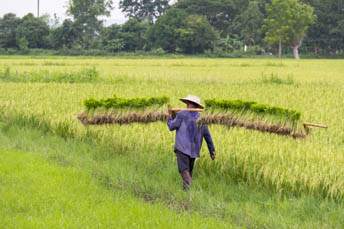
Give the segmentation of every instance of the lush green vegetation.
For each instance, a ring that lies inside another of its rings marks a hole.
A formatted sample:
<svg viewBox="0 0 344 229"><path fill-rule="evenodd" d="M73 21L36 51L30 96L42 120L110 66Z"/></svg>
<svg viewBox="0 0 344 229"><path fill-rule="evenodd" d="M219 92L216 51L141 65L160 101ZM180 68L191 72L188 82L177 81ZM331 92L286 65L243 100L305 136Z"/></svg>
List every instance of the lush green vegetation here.
<svg viewBox="0 0 344 229"><path fill-rule="evenodd" d="M31 82L33 83L38 82L49 83L47 82L64 83L76 83L95 82L99 79L99 75L95 67L82 69L80 71L62 72L64 71L56 72L52 72L48 70L40 71L35 70L30 72L22 72L20 73L11 71L11 69L9 66L5 66L0 72L0 81L7 82Z"/></svg>
<svg viewBox="0 0 344 229"><path fill-rule="evenodd" d="M120 9L129 17L128 21L121 25L116 24L104 26L102 20L109 15L114 6L113 0L107 0L91 2L87 0L71 0L66 8L71 17L67 19L51 18L49 16L35 17L32 13L20 18L11 13L5 14L0 20L0 54L50 53L69 55L114 55L120 52L143 53L148 52L154 55L161 55L165 53L173 53L194 54L205 53L212 56L234 57L260 55L270 55L277 52L287 54L293 53L297 59L299 49L305 54L313 56L343 56L344 44L344 32L343 3L337 0L320 1L316 0L223 0L181 0L177 1L167 0L142 1L132 0L120 0L119 5Z"/></svg>
<svg viewBox="0 0 344 229"><path fill-rule="evenodd" d="M99 184L84 170L77 169L70 166L69 162L58 155L50 155L50 161L43 160L40 155L15 151L0 150L0 178L2 184L0 190L1 197L0 210L0 227L5 228L75 228L79 227L98 228L120 227L125 228L150 228L154 227L165 228L198 228L217 227L224 228L223 224L211 218L204 219L197 215L191 216L176 213L159 203L148 204L123 191L114 192Z"/></svg>
<svg viewBox="0 0 344 229"><path fill-rule="evenodd" d="M207 107L208 108L212 109L235 110L245 112L250 112L258 114L266 114L273 115L290 120L294 122L299 121L301 117L301 113L295 110L292 110L279 107L262 104L253 101L231 100L219 100L214 99L210 100L206 100L205 103Z"/></svg>
<svg viewBox="0 0 344 229"><path fill-rule="evenodd" d="M118 144L116 148L102 144L95 144L89 139L80 140L69 138L61 138L52 131L40 129L31 121L24 118L16 119L11 118L1 121L0 134L1 147L9 150L0 150L1 165L0 172L2 183L0 193L3 198L0 204L0 226L5 228L20 227L76 227L82 226L105 228L111 227L138 228L154 227L173 228L204 228L259 227L272 228L281 227L286 228L297 227L301 228L320 227L339 227L343 225L343 203L307 195L296 196L292 195L281 195L258 185L248 185L245 181L224 180L216 170L216 165L209 167L200 164L196 165L194 186L189 193L182 192L176 171L173 153L166 152L156 158L160 163L151 160L151 152L140 151L123 153L123 148Z"/></svg>
<svg viewBox="0 0 344 229"><path fill-rule="evenodd" d="M163 208L169 208L170 214L174 215L178 212L196 217L212 217L215 223L238 226L275 228L280 227L343 227L343 166L344 161L343 148L343 89L344 81L342 74L344 65L342 60L306 60L302 61L251 59L204 59L198 58L166 59L74 58L68 57L61 59L57 57L35 58L13 56L0 58L0 68L4 70L8 66L19 74L36 70L59 72L81 71L95 65L100 79L94 83L47 83L1 82L0 102L1 120L1 148L40 153L46 159L68 167L79 169L92 177L97 186L102 185L114 193L123 191L150 205L156 204ZM181 189L172 148L174 137L162 123L85 127L76 119L76 114L84 109L83 101L89 98L110 98L115 94L123 98L145 98L168 95L172 105L182 106L178 99L188 94L195 94L203 98L237 98L242 101L258 101L275 107L284 107L302 112L302 120L327 124L328 130L314 130L307 139L298 140L236 128L210 126L217 149L217 161L211 161L205 151L197 162L194 185L190 193L184 193ZM274 76L270 81L263 76ZM293 83L286 83L290 78Z"/></svg>
<svg viewBox="0 0 344 229"><path fill-rule="evenodd" d="M161 97L139 98L131 98L133 99L120 98L114 95L112 98L103 99L97 100L93 98L85 100L84 103L85 106L87 111L94 110L98 108L113 109L134 108L144 108L152 106L156 106L158 107L168 103L170 98L166 97Z"/></svg>

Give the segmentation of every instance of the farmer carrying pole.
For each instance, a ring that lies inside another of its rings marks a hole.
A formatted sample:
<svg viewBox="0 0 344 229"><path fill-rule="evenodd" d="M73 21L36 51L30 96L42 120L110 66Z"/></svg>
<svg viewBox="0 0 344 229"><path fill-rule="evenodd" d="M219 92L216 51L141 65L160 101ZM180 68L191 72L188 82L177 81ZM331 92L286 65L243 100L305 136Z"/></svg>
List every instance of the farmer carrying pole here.
<svg viewBox="0 0 344 229"><path fill-rule="evenodd" d="M203 138L205 139L207 144L211 159L215 161L215 149L212 138L207 125L198 125L197 120L200 116L200 112L190 111L186 110L191 109L199 108L203 109L204 107L201 103L200 97L190 95L185 98L179 99L187 105L187 109L175 114L173 110L169 110L169 114L168 125L170 131L176 130L176 140L175 144L174 149L177 159L178 170L181 175L183 182L183 186L184 190L188 190L190 188L192 181L192 173L195 161L199 157L202 144Z"/></svg>

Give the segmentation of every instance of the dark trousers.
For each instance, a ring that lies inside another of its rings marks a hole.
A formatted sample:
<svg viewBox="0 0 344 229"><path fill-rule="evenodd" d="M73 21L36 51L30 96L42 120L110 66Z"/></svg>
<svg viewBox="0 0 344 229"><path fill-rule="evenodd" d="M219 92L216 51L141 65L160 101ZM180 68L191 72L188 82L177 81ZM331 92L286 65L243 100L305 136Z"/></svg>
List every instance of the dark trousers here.
<svg viewBox="0 0 344 229"><path fill-rule="evenodd" d="M191 157L177 150L175 150L176 155L177 159L178 170L181 175L184 171L188 171L192 177L192 172L194 167L195 159L196 158L191 158Z"/></svg>

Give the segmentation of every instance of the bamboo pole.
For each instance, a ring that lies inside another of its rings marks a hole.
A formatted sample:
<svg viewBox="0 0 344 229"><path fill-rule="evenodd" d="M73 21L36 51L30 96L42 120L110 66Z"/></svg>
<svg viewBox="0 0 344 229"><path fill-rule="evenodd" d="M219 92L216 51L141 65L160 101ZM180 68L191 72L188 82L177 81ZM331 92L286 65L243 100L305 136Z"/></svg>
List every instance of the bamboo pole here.
<svg viewBox="0 0 344 229"><path fill-rule="evenodd" d="M196 112L204 112L204 109L196 108L169 108L168 111L175 112L185 111Z"/></svg>
<svg viewBox="0 0 344 229"><path fill-rule="evenodd" d="M310 127L321 128L326 129L329 127L327 125L321 124L307 123L305 123L303 124L306 129L306 127Z"/></svg>
<svg viewBox="0 0 344 229"><path fill-rule="evenodd" d="M40 15L40 0L37 0L37 17L41 16Z"/></svg>

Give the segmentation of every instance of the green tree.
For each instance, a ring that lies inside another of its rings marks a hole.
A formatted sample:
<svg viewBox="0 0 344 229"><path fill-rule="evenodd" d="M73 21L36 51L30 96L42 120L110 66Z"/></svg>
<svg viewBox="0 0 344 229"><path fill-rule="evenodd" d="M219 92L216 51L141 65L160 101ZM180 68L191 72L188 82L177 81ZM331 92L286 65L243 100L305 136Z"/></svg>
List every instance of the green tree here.
<svg viewBox="0 0 344 229"><path fill-rule="evenodd" d="M311 48L316 52L322 52L324 55L329 53L334 54L339 51L344 51L344 0L328 0L324 1L316 0L303 0L307 3L314 7L317 18L316 22L310 27L308 35L305 41L306 45Z"/></svg>
<svg viewBox="0 0 344 229"><path fill-rule="evenodd" d="M112 8L113 2L112 0L70 0L68 8L68 12L74 19L74 25L78 32L80 42L84 48L90 48L95 45L95 41L101 30L102 29L103 21L98 18L104 16L110 16L110 12Z"/></svg>
<svg viewBox="0 0 344 229"><path fill-rule="evenodd" d="M226 37L227 35L232 33L232 23L237 15L238 15L240 11L247 2L247 0L188 0L179 0L175 5L177 8L185 10L189 15L194 14L205 16L208 20L210 24L220 32L223 37Z"/></svg>
<svg viewBox="0 0 344 229"><path fill-rule="evenodd" d="M185 19L188 15L184 10L176 8L172 8L166 12L163 16L159 17L156 23L147 32L147 36L150 43L150 47L161 48L168 52L175 52L177 48L177 44L178 34L177 29L182 27Z"/></svg>
<svg viewBox="0 0 344 229"><path fill-rule="evenodd" d="M183 52L189 54L202 53L206 50L210 50L214 48L214 43L217 39L218 35L213 28L209 23L205 17L197 15L191 15L185 18L184 23L182 27L176 30L178 35L177 42L177 47Z"/></svg>
<svg viewBox="0 0 344 229"><path fill-rule="evenodd" d="M10 13L4 15L3 18L0 18L0 47L3 48L14 48L18 47L16 38L17 36L17 28L21 21L15 14Z"/></svg>
<svg viewBox="0 0 344 229"><path fill-rule="evenodd" d="M134 51L141 50L145 49L147 42L146 36L146 32L150 24L147 22L131 18L125 24L121 25L117 25L115 24L103 29L101 34L102 40L102 45L109 51L115 51L113 52L122 51Z"/></svg>
<svg viewBox="0 0 344 229"><path fill-rule="evenodd" d="M122 10L126 15L127 16L131 18L135 18L141 20L145 20L145 19L151 22L158 18L160 16L169 8L169 4L172 0L121 0L119 4Z"/></svg>
<svg viewBox="0 0 344 229"><path fill-rule="evenodd" d="M25 37L22 37L17 40L19 50L26 51L27 51L29 47L29 43Z"/></svg>
<svg viewBox="0 0 344 229"><path fill-rule="evenodd" d="M281 49L282 43L292 46L294 57L299 60L299 49L310 25L315 21L315 17L313 8L306 4L302 3L297 0L272 0L272 2L267 8L267 13L268 15L264 22L265 39L268 43L272 45L279 44L279 56L281 56Z"/></svg>
<svg viewBox="0 0 344 229"><path fill-rule="evenodd" d="M141 50L145 49L145 48L147 41L146 37L146 33L150 25L150 23L145 21L141 21L131 18L133 19L129 19L126 23L122 25L122 30L119 38L123 39L124 43L124 50L129 51L134 51Z"/></svg>
<svg viewBox="0 0 344 229"><path fill-rule="evenodd" d="M205 17L198 15L188 15L186 11L178 8L172 8L169 10L163 16L159 17L154 26L147 31L148 37L152 47L159 48L163 48L167 52L174 52L179 51L190 54L197 53L201 53L208 49L212 49L216 40L218 35Z"/></svg>
<svg viewBox="0 0 344 229"><path fill-rule="evenodd" d="M234 22L236 30L240 35L246 45L254 45L260 43L262 39L262 33L261 28L263 24L264 20L264 16L260 9L258 1L250 1L248 5L245 10L242 11L240 15L236 18Z"/></svg>
<svg viewBox="0 0 344 229"><path fill-rule="evenodd" d="M103 49L104 49L111 52L117 52L122 50L124 46L124 42L120 37L121 31L122 29L121 25L113 24L113 25L103 28L101 34L101 42Z"/></svg>
<svg viewBox="0 0 344 229"><path fill-rule="evenodd" d="M18 26L16 32L16 37L17 41L25 39L28 43L28 47L31 48L45 48L49 45L48 44L49 27L44 17L37 18L32 14L30 13L28 14L22 18L21 22Z"/></svg>
<svg viewBox="0 0 344 229"><path fill-rule="evenodd" d="M216 43L216 48L221 50L221 52L223 52L227 53L232 52L238 50L242 50L244 45L242 41L236 36L235 35L231 37L228 34L228 36L224 38L220 38Z"/></svg>
<svg viewBox="0 0 344 229"><path fill-rule="evenodd" d="M75 43L77 42L78 36L78 32L74 25L74 23L69 19L65 19L67 20L64 20L62 25L51 31L51 42L52 47L56 49L64 47L68 48L72 48Z"/></svg>

